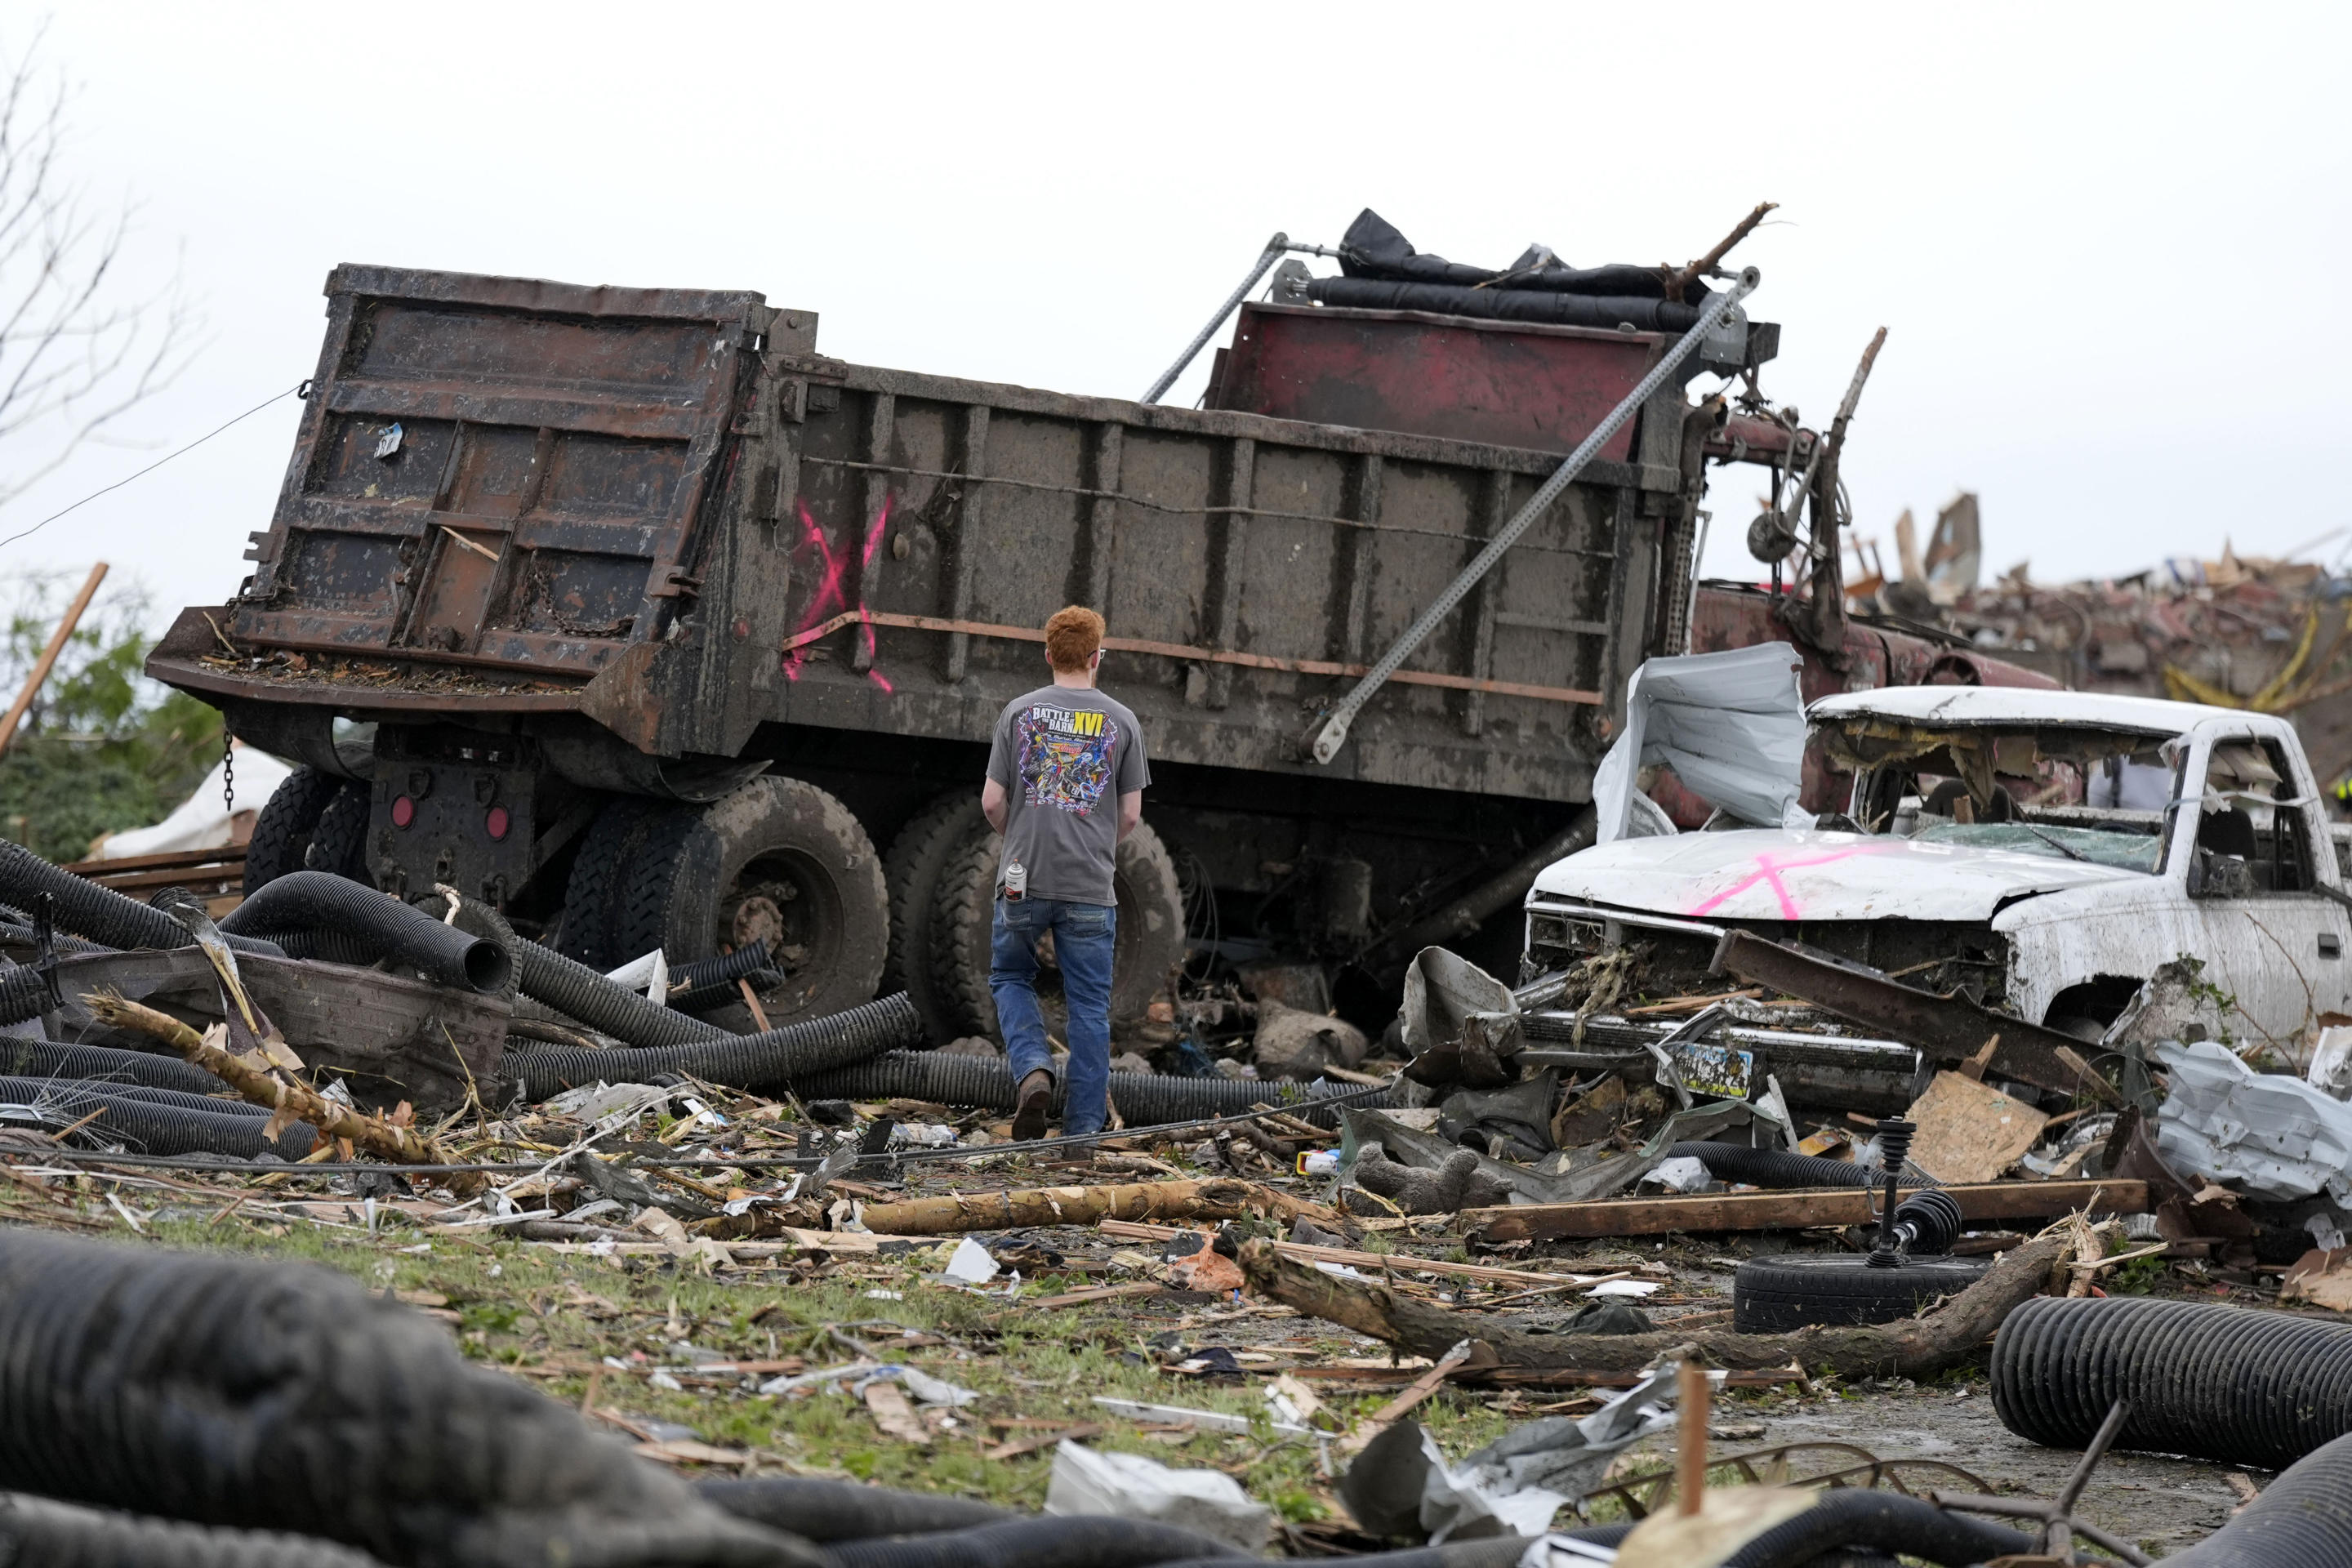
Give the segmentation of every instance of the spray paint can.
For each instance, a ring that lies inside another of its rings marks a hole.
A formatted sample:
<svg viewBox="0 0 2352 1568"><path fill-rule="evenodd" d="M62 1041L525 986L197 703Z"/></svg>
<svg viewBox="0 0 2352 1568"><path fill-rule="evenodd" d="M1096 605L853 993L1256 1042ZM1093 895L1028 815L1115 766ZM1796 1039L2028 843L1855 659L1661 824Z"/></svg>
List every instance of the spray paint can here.
<svg viewBox="0 0 2352 1568"><path fill-rule="evenodd" d="M1003 874L1003 897L1008 901L1020 901L1026 898L1026 868L1016 859L1007 859Z"/></svg>

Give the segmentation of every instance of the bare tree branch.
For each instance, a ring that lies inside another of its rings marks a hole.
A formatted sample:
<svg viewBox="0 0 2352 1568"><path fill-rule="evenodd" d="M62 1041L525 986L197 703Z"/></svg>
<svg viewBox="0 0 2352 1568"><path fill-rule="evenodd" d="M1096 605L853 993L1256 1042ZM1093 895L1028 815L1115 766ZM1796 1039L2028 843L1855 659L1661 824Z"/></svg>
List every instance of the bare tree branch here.
<svg viewBox="0 0 2352 1568"><path fill-rule="evenodd" d="M67 173L70 86L38 64L43 34L37 33L27 48L12 58L0 46L0 508L64 465L84 445L106 442L121 417L171 384L189 363L200 322L182 290L177 268L171 282L153 294L127 293L121 278L136 208L106 209Z"/></svg>

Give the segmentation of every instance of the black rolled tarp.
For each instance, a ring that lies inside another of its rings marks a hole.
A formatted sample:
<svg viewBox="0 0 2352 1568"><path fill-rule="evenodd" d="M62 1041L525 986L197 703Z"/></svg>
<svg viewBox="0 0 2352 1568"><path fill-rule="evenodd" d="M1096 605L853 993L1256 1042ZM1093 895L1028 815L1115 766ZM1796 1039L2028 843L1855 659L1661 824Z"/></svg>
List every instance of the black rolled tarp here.
<svg viewBox="0 0 2352 1568"><path fill-rule="evenodd" d="M1368 207L1353 222L1342 238L1340 266L1347 278L1465 288L1485 284L1490 289L1556 292L1662 301L1666 280L1660 268L1624 264L1580 268L1561 264L1531 247L1507 268L1498 270L1453 262L1434 255L1417 252L1401 232ZM1696 281L1686 287L1680 304L1702 305L1709 290Z"/></svg>
<svg viewBox="0 0 2352 1568"><path fill-rule="evenodd" d="M1320 304L1355 308L1415 310L1476 318L1613 330L1625 323L1639 331L1675 333L1687 332L1699 321L1699 309L1656 299L1587 295L1508 288L1476 289L1459 286L1341 277L1311 279L1306 286L1308 297Z"/></svg>

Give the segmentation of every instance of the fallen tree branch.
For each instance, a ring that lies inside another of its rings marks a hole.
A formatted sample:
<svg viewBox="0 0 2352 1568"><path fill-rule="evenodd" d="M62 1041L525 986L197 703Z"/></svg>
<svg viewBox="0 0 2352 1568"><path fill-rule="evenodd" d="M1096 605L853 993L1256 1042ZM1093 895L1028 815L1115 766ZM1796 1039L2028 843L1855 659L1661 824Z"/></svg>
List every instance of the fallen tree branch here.
<svg viewBox="0 0 2352 1568"><path fill-rule="evenodd" d="M1232 1179L1168 1181L1095 1186L1059 1186L948 1195L865 1206L859 1217L869 1231L895 1235L939 1235L988 1229L1093 1224L1102 1220L1205 1219L1227 1220L1260 1214L1287 1222L1300 1215L1336 1222L1333 1212L1251 1183Z"/></svg>
<svg viewBox="0 0 2352 1568"><path fill-rule="evenodd" d="M2053 1268L2072 1249L2072 1237L2063 1232L2030 1241L2004 1256L1976 1283L1925 1317L1876 1325L1811 1327L1783 1334L1663 1331L1626 1335L1537 1335L1492 1320L1418 1300L1376 1282L1335 1276L1282 1257L1269 1242L1255 1239L1241 1247L1240 1264L1251 1292L1435 1361L1465 1339L1488 1344L1500 1365L1633 1372L1663 1354L1686 1345L1712 1366L1748 1370L1786 1367L1793 1358L1810 1370L1848 1376L1931 1376L1964 1360L1990 1337L2011 1309L2047 1287Z"/></svg>
<svg viewBox="0 0 2352 1568"><path fill-rule="evenodd" d="M456 1163L436 1141L415 1131L360 1111L241 1058L214 1044L191 1026L164 1013L111 994L84 994L82 1003L103 1023L141 1032L174 1047L192 1064L224 1080L248 1102L272 1110L278 1120L308 1121L324 1136L347 1140L356 1148L395 1163ZM444 1178L455 1191L483 1184L482 1176L459 1174Z"/></svg>

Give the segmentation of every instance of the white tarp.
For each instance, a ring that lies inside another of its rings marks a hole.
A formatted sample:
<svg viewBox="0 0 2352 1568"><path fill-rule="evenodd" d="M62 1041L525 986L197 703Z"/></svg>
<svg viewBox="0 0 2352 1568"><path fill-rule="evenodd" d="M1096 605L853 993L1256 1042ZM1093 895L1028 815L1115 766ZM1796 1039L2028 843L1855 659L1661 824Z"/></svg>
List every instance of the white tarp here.
<svg viewBox="0 0 2352 1568"><path fill-rule="evenodd" d="M2158 1152L2182 1174L2216 1180L2256 1198L2289 1202L2325 1191L2339 1208L2352 1208L2352 1107L2296 1077L2257 1073L2228 1048L2208 1040L2186 1045L2167 1041L2154 1047L2169 1078L2168 1096L2158 1113Z"/></svg>
<svg viewBox="0 0 2352 1568"><path fill-rule="evenodd" d="M1647 659L1628 681L1624 731L1607 752L1595 774L1596 844L1627 837L1638 773L1647 765L1668 764L1688 789L1741 821L1766 827L1788 826L1800 792L1806 726L1798 675L1802 662L1790 644L1772 643L1716 653Z"/></svg>
<svg viewBox="0 0 2352 1568"><path fill-rule="evenodd" d="M223 798L223 765L216 764L192 795L159 824L109 834L95 850L94 859L111 859L183 850L225 847L234 842L233 821ZM238 812L257 812L293 770L279 759L239 742L235 747L235 803Z"/></svg>

